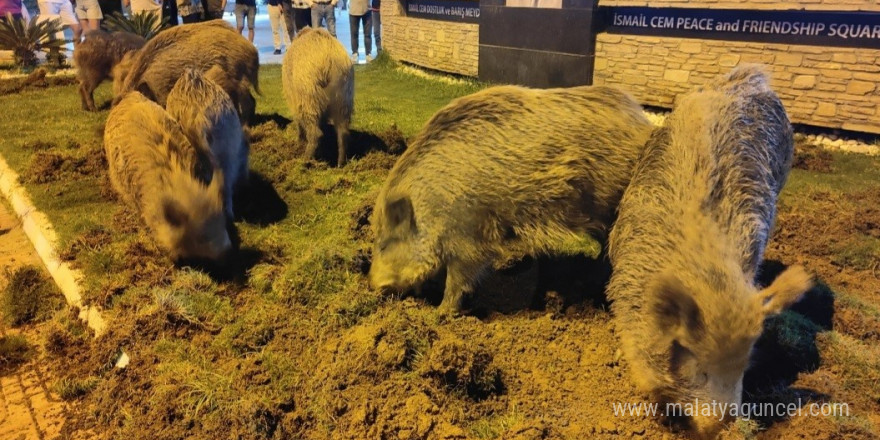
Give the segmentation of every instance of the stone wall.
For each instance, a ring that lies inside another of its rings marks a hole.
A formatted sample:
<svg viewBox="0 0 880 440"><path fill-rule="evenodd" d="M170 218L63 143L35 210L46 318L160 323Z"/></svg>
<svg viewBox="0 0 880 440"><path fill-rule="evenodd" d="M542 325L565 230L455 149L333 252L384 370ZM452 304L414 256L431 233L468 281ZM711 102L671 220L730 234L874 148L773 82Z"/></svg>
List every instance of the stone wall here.
<svg viewBox="0 0 880 440"><path fill-rule="evenodd" d="M383 49L396 59L432 69L475 77L478 73L479 35L479 25L406 17L403 4L396 0L386 0L381 5Z"/></svg>
<svg viewBox="0 0 880 440"><path fill-rule="evenodd" d="M626 88L644 103L670 108L678 95L741 63L759 63L767 65L772 75L772 85L783 101L792 121L798 123L874 133L880 133L880 56L879 50L722 41L613 35L601 33L597 39L594 84L613 84ZM630 0L610 0L599 3L606 6L633 6L758 9L783 9L790 8L880 11L880 4L872 0L820 0L797 2L753 1L669 0L634 1Z"/></svg>
<svg viewBox="0 0 880 440"><path fill-rule="evenodd" d="M782 99L793 122L880 134L880 50L808 46L600 34L597 38L593 84L614 84L628 89L645 104L671 108L677 96L741 63L765 63L772 74L772 85ZM470 76L478 75L479 25L406 17L401 1L389 0L382 5L383 46L396 59L433 69ZM600 6L631 6L752 9L860 10L880 12L880 3L874 0L803 0L797 1L745 0L600 0Z"/></svg>

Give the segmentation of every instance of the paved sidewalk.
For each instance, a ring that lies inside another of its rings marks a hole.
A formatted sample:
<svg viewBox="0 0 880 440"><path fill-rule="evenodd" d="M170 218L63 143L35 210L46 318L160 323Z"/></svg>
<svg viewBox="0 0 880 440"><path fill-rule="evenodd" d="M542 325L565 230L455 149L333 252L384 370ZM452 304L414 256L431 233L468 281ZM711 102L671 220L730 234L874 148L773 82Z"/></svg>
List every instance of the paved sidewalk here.
<svg viewBox="0 0 880 440"><path fill-rule="evenodd" d="M37 359L10 371L0 371L0 440L48 440L57 438L65 419L66 407L50 390L51 380L47 380L47 370ZM25 265L34 265L38 266L42 264L20 226L20 223L4 200L0 200L0 275ZM18 333L20 331L6 328L5 324L0 323L0 336ZM25 337L32 344L36 343L36 331L25 331ZM8 281L4 276L0 276L0 288L3 289Z"/></svg>

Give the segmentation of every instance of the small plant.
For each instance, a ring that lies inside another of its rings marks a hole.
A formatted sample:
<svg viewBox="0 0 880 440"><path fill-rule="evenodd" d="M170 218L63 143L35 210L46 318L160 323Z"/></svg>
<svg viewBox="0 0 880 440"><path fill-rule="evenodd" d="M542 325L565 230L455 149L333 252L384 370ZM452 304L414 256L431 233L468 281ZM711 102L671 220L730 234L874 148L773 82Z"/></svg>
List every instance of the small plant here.
<svg viewBox="0 0 880 440"><path fill-rule="evenodd" d="M5 21L0 21L0 49L13 51L15 65L22 69L27 70L34 68L37 64L36 52L43 50L56 55L54 63L58 61L58 56L62 57L61 61L63 64L63 55L61 51L67 41L55 37L57 33L61 31L61 21L54 19L37 22L38 17L34 16L29 21L13 18L11 14L7 13Z"/></svg>
<svg viewBox="0 0 880 440"><path fill-rule="evenodd" d="M90 376L83 379L72 378L72 377L65 378L59 381L54 385L53 389L63 400L71 400L83 396L95 388L98 383L98 378Z"/></svg>
<svg viewBox="0 0 880 440"><path fill-rule="evenodd" d="M49 318L54 310L58 309L61 305L61 295L57 292L55 287L43 273L41 269L35 266L24 266L11 273L7 273L10 281L0 296L0 311L10 325L15 326Z"/></svg>
<svg viewBox="0 0 880 440"><path fill-rule="evenodd" d="M168 20L166 16L160 19L155 15L147 12L141 12L134 14L129 18L117 12L105 18L104 25L109 31L122 31L131 33L142 36L145 40L149 40L168 26Z"/></svg>
<svg viewBox="0 0 880 440"><path fill-rule="evenodd" d="M7 367L14 366L26 361L29 353L29 346L25 338L20 335L8 335L0 337L0 369Z"/></svg>

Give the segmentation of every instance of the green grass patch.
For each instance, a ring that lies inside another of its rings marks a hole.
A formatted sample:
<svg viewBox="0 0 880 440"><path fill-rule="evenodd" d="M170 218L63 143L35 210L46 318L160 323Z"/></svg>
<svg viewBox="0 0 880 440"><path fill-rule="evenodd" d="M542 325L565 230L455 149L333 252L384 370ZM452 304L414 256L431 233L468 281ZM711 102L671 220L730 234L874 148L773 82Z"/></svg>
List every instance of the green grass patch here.
<svg viewBox="0 0 880 440"><path fill-rule="evenodd" d="M54 384L53 389L63 400L73 400L84 396L96 388L100 379L93 377L79 378L69 377L60 380Z"/></svg>

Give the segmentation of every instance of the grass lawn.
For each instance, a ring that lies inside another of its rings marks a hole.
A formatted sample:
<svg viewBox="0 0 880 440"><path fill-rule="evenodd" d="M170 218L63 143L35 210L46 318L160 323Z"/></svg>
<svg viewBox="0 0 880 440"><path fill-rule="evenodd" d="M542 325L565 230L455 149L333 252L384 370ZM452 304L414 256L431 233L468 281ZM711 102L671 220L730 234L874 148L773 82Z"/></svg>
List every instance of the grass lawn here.
<svg viewBox="0 0 880 440"><path fill-rule="evenodd" d="M587 258L540 261L539 285L549 286L533 307L448 320L435 312L436 298L388 298L370 290L365 278L371 234L366 220L378 189L406 138L415 134L434 112L454 98L479 90L482 84L417 76L385 59L356 68L356 104L352 133L354 159L343 168L301 159L285 128L290 116L283 101L279 66L262 66L256 122L252 128L251 166L257 185L238 205L244 213L238 225L243 252L229 275L215 279L195 269L174 267L157 249L135 214L117 201L107 179L100 130L108 112L82 112L76 86L67 85L1 96L0 153L19 174L37 206L49 216L61 237L63 255L86 273L85 298L104 308L113 328L97 340L89 339L66 311L55 314L42 346L61 379L58 386L76 404L65 434L92 428L99 438L202 439L326 439L613 438L619 435L685 438L650 419L614 417L612 403L643 401L614 355L617 343L601 291L607 272ZM880 348L880 225L880 158L810 151L821 158L793 171L781 200L776 234L767 251L768 260L804 264L835 291L816 289L802 307L768 323L762 354L747 381L747 402L787 402L794 399L849 403L849 417L797 417L732 425L729 438L799 434L816 437L865 438L880 432ZM112 364L122 349L133 359L126 369L116 369ZM101 85L96 94L97 104L110 101L110 84Z"/></svg>

